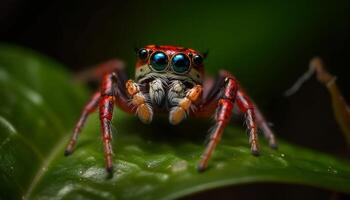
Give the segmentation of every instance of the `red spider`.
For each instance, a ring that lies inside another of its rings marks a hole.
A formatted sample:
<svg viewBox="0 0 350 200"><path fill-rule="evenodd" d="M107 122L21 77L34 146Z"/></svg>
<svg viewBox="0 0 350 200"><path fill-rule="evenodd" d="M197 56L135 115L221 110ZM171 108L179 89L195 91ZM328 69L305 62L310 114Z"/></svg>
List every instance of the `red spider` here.
<svg viewBox="0 0 350 200"><path fill-rule="evenodd" d="M208 117L215 116L215 124L210 133L210 139L198 165L199 172L205 170L208 162L224 130L232 116L234 105L238 107L241 112L245 114L249 135L252 155L259 155L258 137L257 133L258 127L262 130L271 147L276 148L277 144L274 136L262 114L241 88L233 75L226 71L220 71L219 75L216 80L204 76L204 69L203 60L206 56L192 49L172 46L164 46L150 45L137 50L137 59L135 73L135 80L128 80L121 62L114 60L102 64L94 74L104 74L100 90L93 95L83 110L66 150L65 155L73 153L77 138L88 116L99 106L99 111L106 165L106 171L113 172L111 142L112 138L111 123L114 105L129 113L135 113L143 123L151 123L154 112L169 112L169 122L175 126L188 116L197 117Z"/></svg>

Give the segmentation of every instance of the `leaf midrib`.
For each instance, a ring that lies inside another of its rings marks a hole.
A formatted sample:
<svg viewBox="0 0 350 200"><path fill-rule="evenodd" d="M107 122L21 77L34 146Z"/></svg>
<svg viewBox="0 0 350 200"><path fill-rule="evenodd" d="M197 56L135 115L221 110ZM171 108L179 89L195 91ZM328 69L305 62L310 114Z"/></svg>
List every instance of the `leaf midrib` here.
<svg viewBox="0 0 350 200"><path fill-rule="evenodd" d="M47 157L44 157L42 153L33 145L24 138L23 135L17 132L16 136L20 139L34 151L42 162L41 163L38 168L37 172L35 173L34 177L28 187L27 191L23 194L23 199L28 200L35 188L36 187L47 170L51 162L64 147L69 136L68 134L60 134L61 139L56 143L52 149L47 155ZM45 107L47 109L49 109L45 112L53 119L52 121L56 123L56 125L60 130L58 131L64 131L63 121L58 117L56 113L52 111L48 105L47 103ZM11 78L12 82L16 80L15 84L20 88L20 94L25 96L23 97L26 97L23 92L27 89L29 89L36 92L37 91L33 88L26 87L24 83L20 80ZM46 102L44 96L43 98L43 105ZM10 76L5 70L4 72L9 76Z"/></svg>
<svg viewBox="0 0 350 200"><path fill-rule="evenodd" d="M67 140L68 140L69 136L67 133L66 136L61 138L52 149L48 155L43 161L39 167L39 168L32 181L29 186L27 191L25 192L24 197L23 199L28 200L35 188L37 186L41 179L44 175L47 170L48 172L48 167L50 164L54 159L56 157L61 153L62 153L62 150L66 144Z"/></svg>

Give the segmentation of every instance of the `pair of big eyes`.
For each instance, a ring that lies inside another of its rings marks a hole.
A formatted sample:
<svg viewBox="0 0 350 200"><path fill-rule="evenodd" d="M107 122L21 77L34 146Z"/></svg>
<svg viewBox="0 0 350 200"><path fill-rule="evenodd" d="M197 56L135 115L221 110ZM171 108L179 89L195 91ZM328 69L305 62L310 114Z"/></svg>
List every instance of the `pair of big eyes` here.
<svg viewBox="0 0 350 200"><path fill-rule="evenodd" d="M174 55L171 60L172 68L176 73L185 73L189 71L191 62L188 56L182 53L177 53L179 54ZM153 69L157 71L163 71L167 68L168 64L168 56L164 53L160 51L157 51L151 55L150 59L150 63ZM139 56L141 59L145 59L148 57L148 53L146 49L141 49L139 52ZM194 55L193 60L196 65L200 65L202 63L202 59L200 55Z"/></svg>

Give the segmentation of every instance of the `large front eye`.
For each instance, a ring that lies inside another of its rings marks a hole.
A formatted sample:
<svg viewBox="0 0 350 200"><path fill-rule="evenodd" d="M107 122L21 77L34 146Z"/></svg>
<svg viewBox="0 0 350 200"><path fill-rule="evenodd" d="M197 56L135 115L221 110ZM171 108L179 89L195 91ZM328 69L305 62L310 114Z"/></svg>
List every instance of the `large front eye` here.
<svg viewBox="0 0 350 200"><path fill-rule="evenodd" d="M190 66L190 61L188 57L184 54L180 53L180 54L175 55L172 60L172 67L175 72L180 73L184 73L188 71Z"/></svg>
<svg viewBox="0 0 350 200"><path fill-rule="evenodd" d="M167 66L168 62L168 58L166 54L162 52L155 52L151 57L150 59L151 65L155 70L159 71L163 71Z"/></svg>

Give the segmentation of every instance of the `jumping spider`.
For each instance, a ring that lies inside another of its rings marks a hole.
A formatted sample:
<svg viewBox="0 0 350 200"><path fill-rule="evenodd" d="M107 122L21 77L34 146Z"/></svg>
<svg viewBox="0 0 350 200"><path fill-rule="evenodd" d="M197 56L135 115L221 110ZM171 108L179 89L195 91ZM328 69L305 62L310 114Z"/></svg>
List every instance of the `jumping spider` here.
<svg viewBox="0 0 350 200"><path fill-rule="evenodd" d="M100 75L103 71L103 77L101 87L91 98L84 108L67 147L65 151L65 156L73 153L77 138L89 114L99 107L99 112L107 171L112 173L113 169L111 139L112 141L111 124L114 105L126 112L136 114L142 122L147 124L152 121L154 113L169 112L169 122L174 125L178 124L187 117L209 117L214 116L215 124L210 133L210 138L198 166L199 171L205 170L212 153L219 141L224 130L231 118L235 106L245 115L252 155L259 155L258 134L257 136L258 127L262 130L271 147L276 148L277 146L275 138L266 121L257 107L250 99L239 85L235 77L226 71L222 70L216 80L204 76L204 68L203 61L206 56L192 49L172 46L149 45L137 50L137 59L135 71L135 80L128 79L120 61L112 61L102 64L98 67Z"/></svg>

